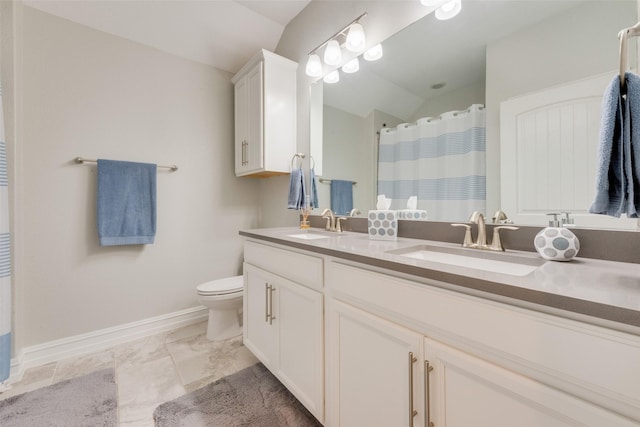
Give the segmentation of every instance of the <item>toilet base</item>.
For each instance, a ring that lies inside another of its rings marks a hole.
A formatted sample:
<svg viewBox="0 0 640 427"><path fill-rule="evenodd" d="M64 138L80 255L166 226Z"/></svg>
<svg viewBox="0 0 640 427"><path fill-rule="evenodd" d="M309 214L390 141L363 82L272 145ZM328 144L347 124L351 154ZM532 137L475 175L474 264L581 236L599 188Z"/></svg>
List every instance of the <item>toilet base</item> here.
<svg viewBox="0 0 640 427"><path fill-rule="evenodd" d="M242 334L242 311L234 308L232 309L222 310L218 309L214 310L209 309L209 316L207 330L207 339L211 341L221 341L236 337Z"/></svg>

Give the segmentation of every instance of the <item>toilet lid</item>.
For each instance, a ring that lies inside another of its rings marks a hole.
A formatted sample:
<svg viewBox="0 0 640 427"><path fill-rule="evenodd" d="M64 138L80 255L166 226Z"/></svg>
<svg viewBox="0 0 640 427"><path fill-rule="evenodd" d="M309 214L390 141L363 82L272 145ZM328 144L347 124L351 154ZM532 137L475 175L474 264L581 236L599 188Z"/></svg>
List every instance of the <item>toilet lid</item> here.
<svg viewBox="0 0 640 427"><path fill-rule="evenodd" d="M243 288L243 276L241 275L206 282L197 286L197 292L201 295L226 295L226 294L242 292Z"/></svg>

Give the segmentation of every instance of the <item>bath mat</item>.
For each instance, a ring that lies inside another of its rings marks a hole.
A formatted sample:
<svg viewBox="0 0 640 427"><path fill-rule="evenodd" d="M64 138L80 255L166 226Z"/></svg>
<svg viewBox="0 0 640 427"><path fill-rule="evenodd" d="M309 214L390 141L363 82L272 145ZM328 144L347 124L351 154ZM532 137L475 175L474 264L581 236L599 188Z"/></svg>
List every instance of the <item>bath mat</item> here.
<svg viewBox="0 0 640 427"><path fill-rule="evenodd" d="M321 427L321 425L303 406L262 364L258 363L181 397L158 406L154 413L155 427Z"/></svg>
<svg viewBox="0 0 640 427"><path fill-rule="evenodd" d="M114 369L105 369L80 377L67 380L23 394L10 397L0 402L0 426L5 427L104 427L117 426L117 394Z"/></svg>

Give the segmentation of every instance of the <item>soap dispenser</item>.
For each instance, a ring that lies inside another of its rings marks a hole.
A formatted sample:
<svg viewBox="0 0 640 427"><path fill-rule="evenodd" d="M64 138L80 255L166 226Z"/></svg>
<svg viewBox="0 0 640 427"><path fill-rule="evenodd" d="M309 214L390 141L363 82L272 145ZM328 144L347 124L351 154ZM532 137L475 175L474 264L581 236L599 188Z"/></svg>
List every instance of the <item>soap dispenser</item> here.
<svg viewBox="0 0 640 427"><path fill-rule="evenodd" d="M580 248L579 241L575 234L568 229L563 227L558 219L559 213L550 213L546 215L554 217L549 222L549 226L538 232L534 240L534 246L541 257L547 260L558 261L569 261L576 256Z"/></svg>

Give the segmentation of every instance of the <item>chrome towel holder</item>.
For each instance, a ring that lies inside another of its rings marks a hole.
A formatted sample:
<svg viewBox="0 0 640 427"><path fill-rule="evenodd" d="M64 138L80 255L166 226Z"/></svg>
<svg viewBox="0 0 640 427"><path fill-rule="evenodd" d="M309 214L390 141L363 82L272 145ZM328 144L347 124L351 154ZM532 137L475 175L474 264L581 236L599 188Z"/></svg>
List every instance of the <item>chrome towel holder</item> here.
<svg viewBox="0 0 640 427"><path fill-rule="evenodd" d="M89 163L97 163L97 159L91 159L80 157L75 157L75 162L80 164ZM175 165L157 165L158 168L170 169L172 171L177 171L179 166Z"/></svg>

